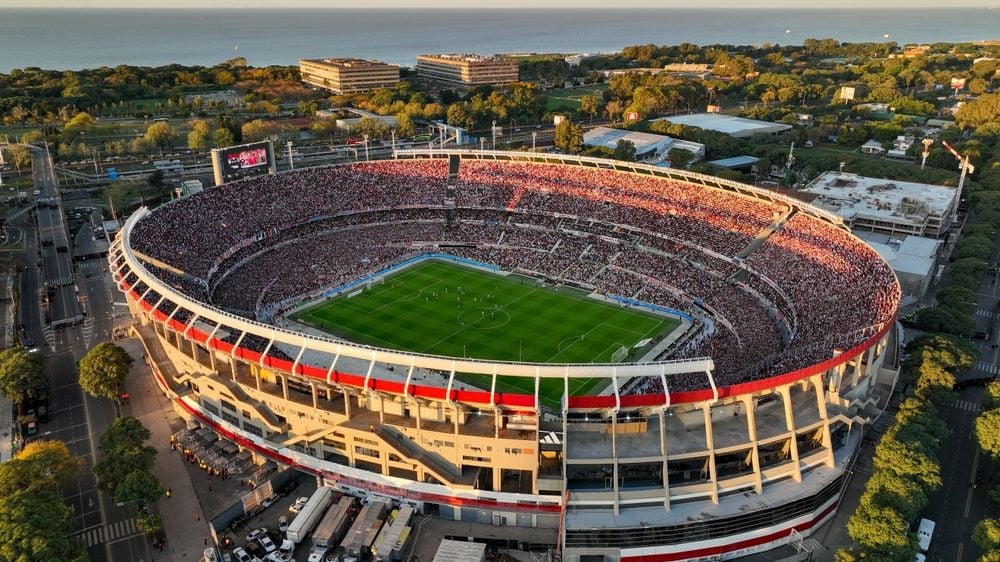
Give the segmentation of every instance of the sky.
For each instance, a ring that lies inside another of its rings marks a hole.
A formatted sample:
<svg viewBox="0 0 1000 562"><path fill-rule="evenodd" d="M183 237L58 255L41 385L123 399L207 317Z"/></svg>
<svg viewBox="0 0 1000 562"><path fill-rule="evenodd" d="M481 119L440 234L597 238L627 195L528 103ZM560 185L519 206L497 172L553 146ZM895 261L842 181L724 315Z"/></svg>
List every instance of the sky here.
<svg viewBox="0 0 1000 562"><path fill-rule="evenodd" d="M1000 10L1000 0L839 0L833 4L828 0L704 0L693 3L689 0L574 0L450 0L377 0L371 3L359 3L354 0L285 0L280 3L281 9L298 8L343 8L354 7L377 8L556 8L710 8L871 8L904 8L911 9L957 7L980 7ZM133 0L0 0L0 7L51 8L174 8L181 9L204 8L233 8L233 0L144 0L140 3ZM240 0L239 6L249 8L275 8L274 0Z"/></svg>

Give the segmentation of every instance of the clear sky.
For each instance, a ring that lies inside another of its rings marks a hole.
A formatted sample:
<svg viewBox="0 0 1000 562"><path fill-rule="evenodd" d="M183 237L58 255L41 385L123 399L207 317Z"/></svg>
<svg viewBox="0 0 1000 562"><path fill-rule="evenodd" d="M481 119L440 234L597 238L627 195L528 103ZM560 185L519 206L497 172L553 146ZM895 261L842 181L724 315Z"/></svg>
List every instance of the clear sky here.
<svg viewBox="0 0 1000 562"><path fill-rule="evenodd" d="M705 0L698 2L687 0L380 0L368 3L351 0L285 0L277 4L272 0L238 0L239 7L260 8L273 8L279 4L281 9L298 8L347 8L352 7L375 8L381 7L392 8L573 8L713 8L737 7L742 8L903 8L910 9L958 7L980 7L1000 10L1000 0L838 0L834 2L827 0ZM53 8L233 8L235 3L231 0L144 0L140 2L133 0L0 0L0 7Z"/></svg>

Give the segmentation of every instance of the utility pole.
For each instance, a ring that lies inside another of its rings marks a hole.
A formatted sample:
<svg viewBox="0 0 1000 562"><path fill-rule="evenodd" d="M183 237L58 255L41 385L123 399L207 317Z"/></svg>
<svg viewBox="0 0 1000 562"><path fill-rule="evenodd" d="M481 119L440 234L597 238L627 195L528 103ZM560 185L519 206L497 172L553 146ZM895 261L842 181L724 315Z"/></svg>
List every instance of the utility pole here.
<svg viewBox="0 0 1000 562"><path fill-rule="evenodd" d="M292 141L288 141L287 144L288 158L289 166L289 170L294 170L293 155L292 149L293 145Z"/></svg>

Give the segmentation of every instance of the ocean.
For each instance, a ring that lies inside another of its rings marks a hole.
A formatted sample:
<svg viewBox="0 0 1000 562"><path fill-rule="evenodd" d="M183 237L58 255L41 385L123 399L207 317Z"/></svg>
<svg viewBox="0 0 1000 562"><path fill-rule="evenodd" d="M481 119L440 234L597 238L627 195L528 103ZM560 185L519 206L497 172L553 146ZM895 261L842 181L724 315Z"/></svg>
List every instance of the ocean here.
<svg viewBox="0 0 1000 562"><path fill-rule="evenodd" d="M496 10L313 9L279 10L242 9L235 7L230 10L148 10L0 9L0 73L16 68L79 69L122 64L152 66L168 64L211 65L242 55L251 65L296 64L299 59L350 56L378 59L406 66L415 64L416 54L439 52L513 53L534 52L596 53L618 51L626 45L691 43L700 44L801 44L805 38L830 38L850 42L894 40L899 43L953 42L1000 39L1000 8L884 9L745 9L662 9Z"/></svg>

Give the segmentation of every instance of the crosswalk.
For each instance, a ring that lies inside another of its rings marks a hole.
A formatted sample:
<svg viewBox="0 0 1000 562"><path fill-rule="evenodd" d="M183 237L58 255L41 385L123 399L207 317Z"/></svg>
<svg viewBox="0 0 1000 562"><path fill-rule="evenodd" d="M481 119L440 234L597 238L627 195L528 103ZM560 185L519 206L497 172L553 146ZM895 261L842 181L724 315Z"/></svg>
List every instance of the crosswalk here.
<svg viewBox="0 0 1000 562"><path fill-rule="evenodd" d="M978 316L990 318L994 315L992 310L984 309L977 309L975 313L977 317Z"/></svg>
<svg viewBox="0 0 1000 562"><path fill-rule="evenodd" d="M981 372L989 374L994 375L1000 374L1000 367L995 364L980 361L975 363L974 369Z"/></svg>
<svg viewBox="0 0 1000 562"><path fill-rule="evenodd" d="M79 537L88 548L93 546L112 542L118 539L135 535L139 532L135 518L131 518L123 521L118 521L110 524L92 528L80 533Z"/></svg>
<svg viewBox="0 0 1000 562"><path fill-rule="evenodd" d="M977 403L965 400L959 399L953 404L953 407L959 409L975 413L979 413L981 409L981 405Z"/></svg>

